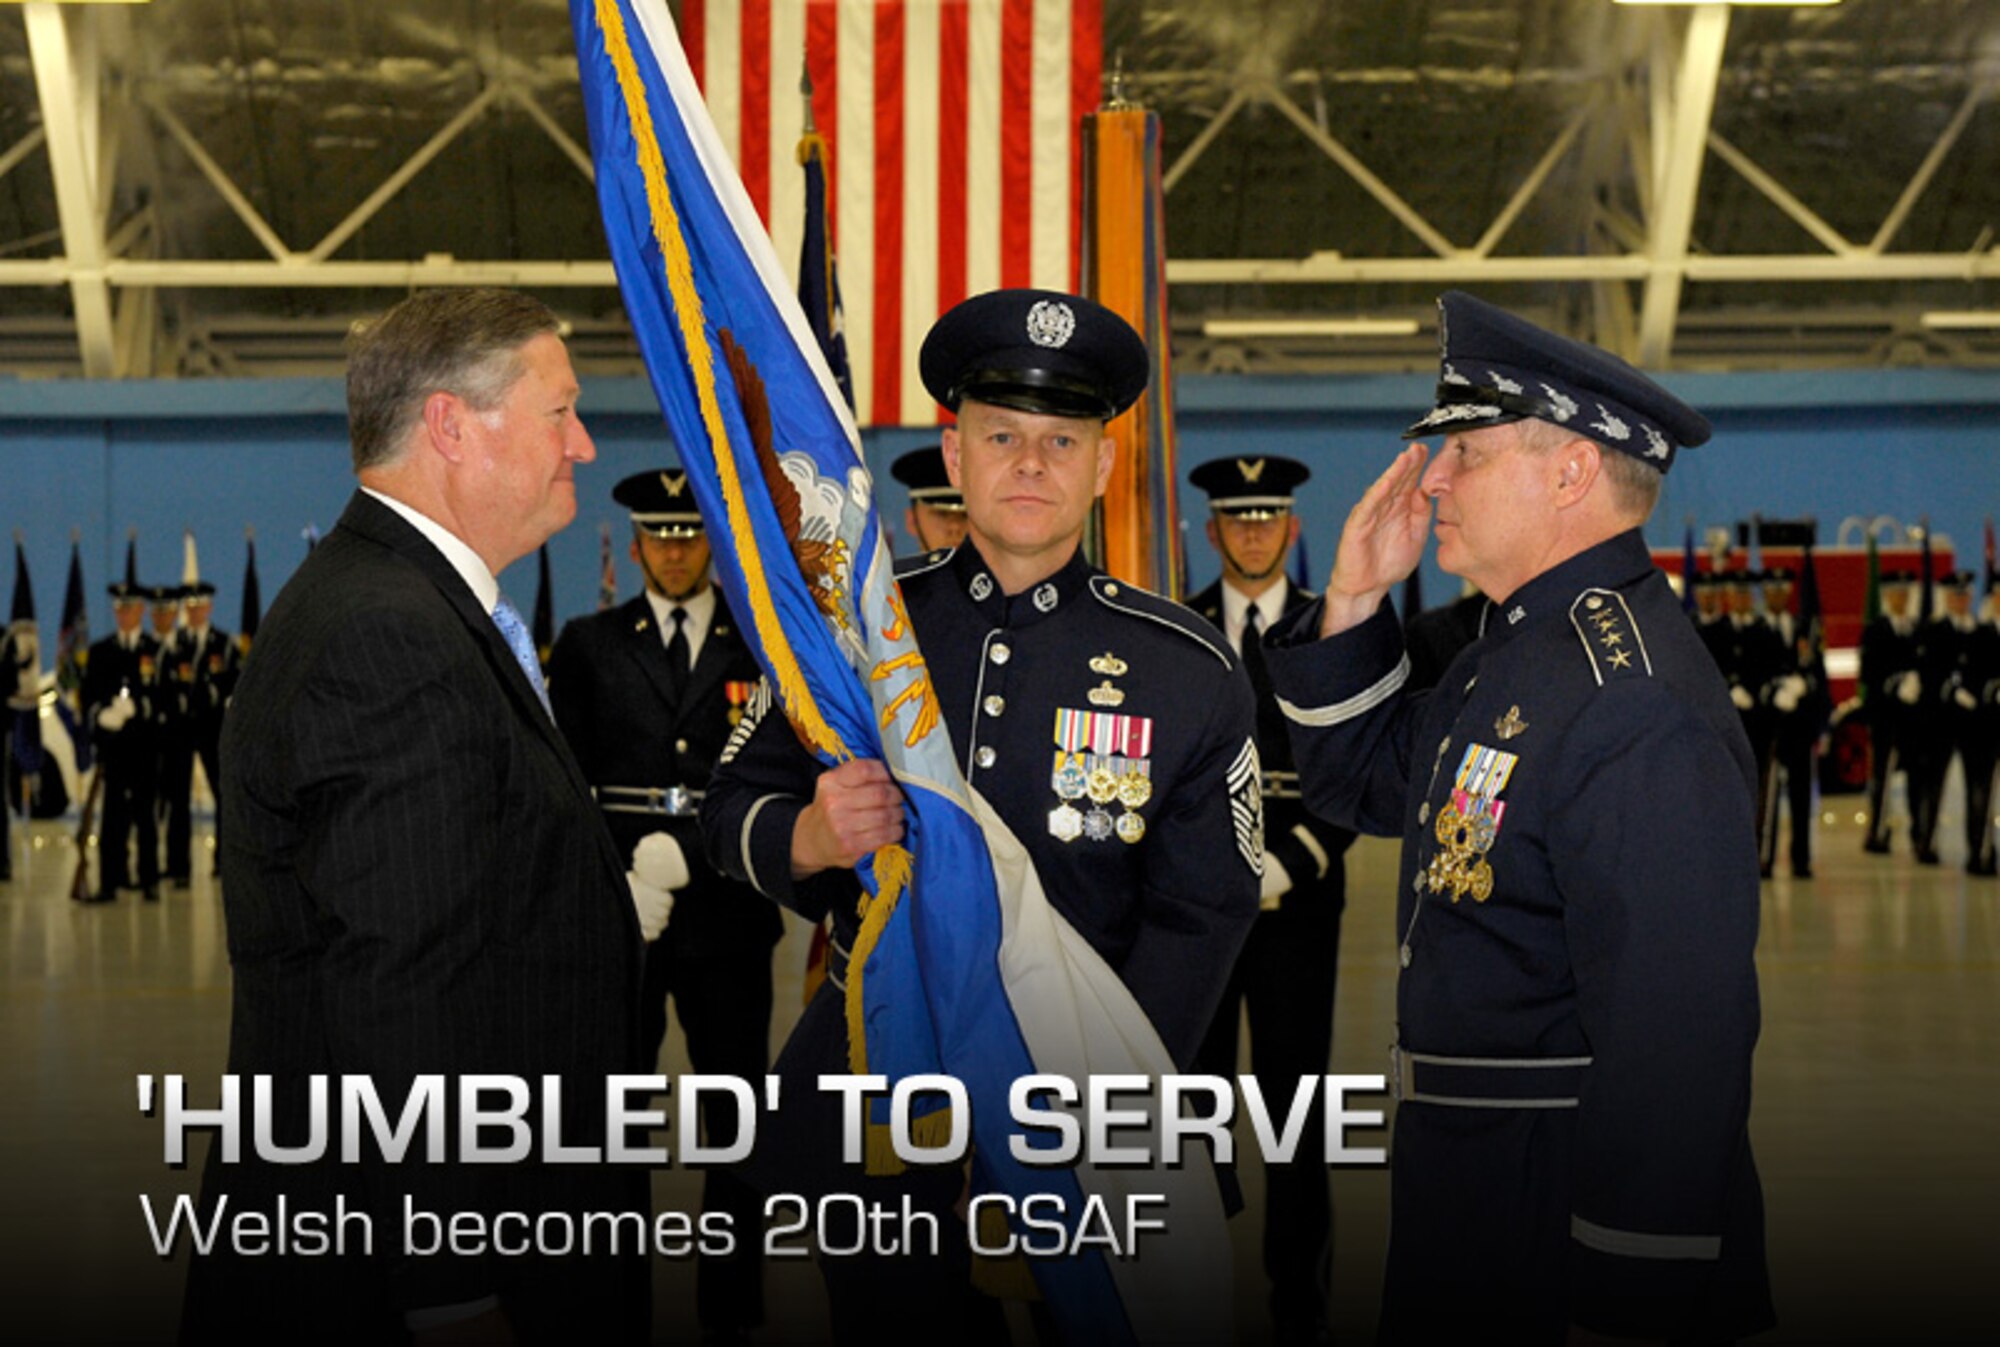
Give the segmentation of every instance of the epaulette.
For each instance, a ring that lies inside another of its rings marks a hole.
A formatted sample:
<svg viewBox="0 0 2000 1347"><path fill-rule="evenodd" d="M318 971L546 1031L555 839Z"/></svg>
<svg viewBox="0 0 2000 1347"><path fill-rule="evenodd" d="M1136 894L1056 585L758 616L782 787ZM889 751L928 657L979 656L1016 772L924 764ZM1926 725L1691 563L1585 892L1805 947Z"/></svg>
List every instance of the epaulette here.
<svg viewBox="0 0 2000 1347"><path fill-rule="evenodd" d="M1095 575L1089 579L1089 588L1094 598L1107 607L1148 620L1175 631L1206 649L1222 662L1225 668L1234 668L1234 662L1220 633L1209 623L1190 610L1159 595L1105 575Z"/></svg>
<svg viewBox="0 0 2000 1347"><path fill-rule="evenodd" d="M1590 661L1596 684L1601 687L1609 680L1652 676L1653 671L1643 638L1628 604L1622 595L1612 590L1593 588L1582 592L1571 606L1570 617Z"/></svg>
<svg viewBox="0 0 2000 1347"><path fill-rule="evenodd" d="M950 561L956 549L937 549L927 553L897 559L894 565L893 575L899 580L926 573L943 566Z"/></svg>

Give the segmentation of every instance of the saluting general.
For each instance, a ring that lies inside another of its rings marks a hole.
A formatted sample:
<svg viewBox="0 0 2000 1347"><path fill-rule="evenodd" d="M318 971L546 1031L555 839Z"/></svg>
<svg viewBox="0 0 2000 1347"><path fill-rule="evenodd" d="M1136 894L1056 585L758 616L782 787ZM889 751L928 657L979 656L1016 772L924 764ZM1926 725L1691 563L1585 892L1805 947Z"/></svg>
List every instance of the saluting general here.
<svg viewBox="0 0 2000 1347"><path fill-rule="evenodd" d="M1436 460L1419 444L1400 455L1349 514L1323 601L1275 639L1269 669L1290 721L1308 807L1347 827L1404 838L1398 885L1397 1095L1383 1336L1390 1341L1562 1343L1570 1333L1721 1342L1771 1325L1760 1190L1748 1140L1752 1052L1758 1035L1756 765L1726 687L1640 533L1676 455L1710 437L1703 417L1627 364L1460 293L1440 301L1442 368L1435 407L1409 434L1444 433ZM1493 599L1485 629L1428 693L1409 694L1403 640L1386 595L1419 563L1436 511L1439 564Z"/></svg>
<svg viewBox="0 0 2000 1347"><path fill-rule="evenodd" d="M1052 905L1124 981L1179 1067L1191 1064L1257 909L1263 843L1251 687L1223 636L1185 608L1098 571L1080 553L1083 530L1114 463L1105 424L1139 397L1148 376L1144 342L1118 315L1075 295L1012 289L973 297L942 316L925 339L920 365L927 389L958 418L943 434L943 459L966 504L967 542L898 565L900 590L923 649L954 752L966 775L1028 851ZM830 969L777 1063L788 1103L775 1129L760 1134L759 1179L798 1192L862 1189L872 1201L910 1198L948 1223L966 1181L956 1165L870 1180L839 1161L839 1114L808 1077L847 1071L844 980L858 930L856 861L903 837L902 797L881 762L861 759L823 770L763 694L712 779L701 816L714 863L812 920L833 916ZM960 1340L994 1326L965 1288L968 1261L962 1235L937 1259L822 1258L836 1338L845 1341Z"/></svg>

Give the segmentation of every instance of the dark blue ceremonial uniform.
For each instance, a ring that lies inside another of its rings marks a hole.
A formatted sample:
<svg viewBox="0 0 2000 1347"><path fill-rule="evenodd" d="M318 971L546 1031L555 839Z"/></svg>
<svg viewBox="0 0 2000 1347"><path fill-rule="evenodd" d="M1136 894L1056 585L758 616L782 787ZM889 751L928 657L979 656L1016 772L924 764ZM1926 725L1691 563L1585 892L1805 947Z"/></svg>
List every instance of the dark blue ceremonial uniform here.
<svg viewBox="0 0 2000 1347"><path fill-rule="evenodd" d="M143 631L129 651L115 632L90 646L82 692L85 723L93 736L102 783L103 810L99 836L100 894L107 899L132 881L126 850L136 830L138 850L138 886L154 897L159 883L158 833L154 806L157 774L154 703L157 691L159 643ZM117 732L104 729L97 717L123 695L133 699L135 711Z"/></svg>
<svg viewBox="0 0 2000 1347"><path fill-rule="evenodd" d="M166 811L168 877L184 881L191 877L191 795L193 762L199 757L213 798L220 799L219 748L223 714L241 671L242 654L228 633L212 626L200 632L192 627L180 627L162 649L160 675L162 701L174 709L162 729L163 801Z"/></svg>
<svg viewBox="0 0 2000 1347"><path fill-rule="evenodd" d="M1770 793L1775 781L1778 716L1772 700L1778 681L1787 673L1787 652L1777 630L1758 613L1728 614L1707 630L1707 642L1720 670L1737 709L1757 767L1756 824L1760 840L1776 804Z"/></svg>
<svg viewBox="0 0 2000 1347"><path fill-rule="evenodd" d="M1965 780L1965 833L1969 869L1978 874L1993 873L1991 798L1995 749L1990 740L1995 679L2000 679L2000 637L1992 626L1969 615L1963 617L1941 616L1923 625L1917 634L1922 696L1912 715L1916 744L1910 773L1913 839L1919 857L1936 858L1936 834L1945 782L1953 755L1960 756Z"/></svg>
<svg viewBox="0 0 2000 1347"><path fill-rule="evenodd" d="M1009 597L970 543L898 565L899 587L923 647L944 722L965 774L1029 853L1052 907L1119 973L1180 1067L1191 1064L1256 911L1262 840L1252 691L1220 634L1183 608L1097 572L1079 556L1036 587ZM909 1199L944 1223L965 1183L957 1165L871 1179L839 1158L840 1120L833 1099L816 1091L819 1075L849 1071L844 1005L847 960L859 930L854 873L828 870L794 883L790 869L792 832L821 770L763 689L711 781L700 816L713 863L811 920L833 917L829 971L775 1064L786 1103L763 1127L748 1173L759 1187L814 1195L859 1190L874 1204ZM927 1325L945 1337L991 1331L991 1307L967 1300L967 1245L947 1235L937 1258L822 1259L838 1340L863 1340L890 1325ZM1121 733L1127 766L1145 774L1145 798L1067 799L1056 783L1058 736L1080 721L1059 711L1125 718L1096 724Z"/></svg>
<svg viewBox="0 0 2000 1347"><path fill-rule="evenodd" d="M1317 605L1274 640L1268 664L1289 718L1309 808L1346 827L1406 838L1399 875L1398 1074L1384 1336L1395 1341L1562 1341L1567 1321L1614 1335L1734 1337L1772 1322L1763 1256L1761 1199L1746 1132L1758 1005L1752 955L1759 923L1754 762L1719 675L1636 529L1582 552L1496 604L1483 637L1460 654L1432 692L1408 693L1402 636L1387 604L1365 624L1317 642Z"/></svg>
<svg viewBox="0 0 2000 1347"><path fill-rule="evenodd" d="M632 1069L654 1072L667 1025L666 999L672 995L695 1072L758 1079L766 1071L773 996L770 952L782 933L780 915L760 895L707 865L695 813L703 789L761 674L719 593L698 655L678 688L650 603L643 593L617 608L566 622L551 654L548 687L555 717L595 792L614 841L628 865L640 840L655 831L671 834L688 862L689 883L677 891L669 925L647 948L639 1040L643 1056ZM706 1176L703 1209L730 1213L740 1239L731 1258L701 1257L697 1270L698 1309L704 1328L741 1328L762 1322L761 1205L733 1171L712 1168ZM705 1099L704 1125L716 1136L736 1134L730 1101Z"/></svg>
<svg viewBox="0 0 2000 1347"><path fill-rule="evenodd" d="M898 564L899 584L924 651L945 724L970 785L980 791L1030 853L1052 906L1119 972L1179 1065L1191 1062L1255 912L1262 841L1251 690L1221 634L1179 606L1098 572L1080 557L1025 593L1006 596L972 545ZM798 743L780 714L759 717L719 766L701 813L714 863L813 920L831 910L837 950L851 949L857 881L845 872L799 886L790 881L790 839L821 766ZM1128 743L1148 782L1143 804L1062 797L1054 784L1059 710L1122 717L1149 741ZM1076 813L1081 831L1065 840L1057 813Z"/></svg>
<svg viewBox="0 0 2000 1347"><path fill-rule="evenodd" d="M1301 1078L1318 1078L1329 1070L1345 881L1344 856L1355 835L1313 816L1304 806L1286 727L1270 683L1244 651L1257 701L1258 744L1262 766L1265 846L1292 879L1292 886L1257 916L1196 1062L1198 1072L1232 1077L1238 1073L1239 1021L1247 1005L1252 1067L1266 1099L1291 1099ZM1316 1106L1303 1131L1298 1154L1288 1165L1266 1164L1263 1265L1270 1282L1272 1316L1282 1331L1323 1321L1334 1253L1332 1209L1326 1168L1323 1108ZM1220 630L1225 626L1221 580L1189 599L1189 607ZM1283 613L1291 614L1317 596L1281 578Z"/></svg>
<svg viewBox="0 0 2000 1347"><path fill-rule="evenodd" d="M1812 852L1814 768L1817 741L1825 729L1833 707L1822 650L1807 642L1808 634L1797 615L1785 611L1768 619L1779 640L1782 656L1779 678L1770 694L1774 723L1772 776L1764 783L1764 807L1761 813L1760 853L1763 873L1769 875L1775 866L1778 842L1778 774L1782 772L1791 820L1790 861L1794 877L1810 877ZM1789 712L1776 703L1777 690L1795 676L1804 686Z"/></svg>
<svg viewBox="0 0 2000 1347"><path fill-rule="evenodd" d="M1866 626L1860 642L1860 686L1869 726L1871 753L1868 793L1868 826L1864 848L1882 854L1889 850L1890 823L1887 814L1888 785L1895 770L1908 769L1912 741L1913 711L1898 693L1905 675L1916 676L1919 654L1915 620L1882 614Z"/></svg>

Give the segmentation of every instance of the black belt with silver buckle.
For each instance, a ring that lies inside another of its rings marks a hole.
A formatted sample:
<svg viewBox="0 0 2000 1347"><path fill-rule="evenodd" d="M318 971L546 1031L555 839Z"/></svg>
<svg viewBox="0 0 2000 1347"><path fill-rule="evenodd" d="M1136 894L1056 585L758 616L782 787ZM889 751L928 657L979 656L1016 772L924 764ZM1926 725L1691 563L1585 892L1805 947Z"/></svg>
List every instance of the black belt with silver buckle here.
<svg viewBox="0 0 2000 1347"><path fill-rule="evenodd" d="M1564 1109L1578 1107L1585 1072L1591 1063L1591 1057L1543 1058L1474 1058L1410 1052L1397 1045L1391 1046L1392 1090L1398 1101L1471 1108Z"/></svg>
<svg viewBox="0 0 2000 1347"><path fill-rule="evenodd" d="M677 785L665 787L598 786L594 791L601 808L607 812L614 812L675 817L688 817L697 814L704 792Z"/></svg>

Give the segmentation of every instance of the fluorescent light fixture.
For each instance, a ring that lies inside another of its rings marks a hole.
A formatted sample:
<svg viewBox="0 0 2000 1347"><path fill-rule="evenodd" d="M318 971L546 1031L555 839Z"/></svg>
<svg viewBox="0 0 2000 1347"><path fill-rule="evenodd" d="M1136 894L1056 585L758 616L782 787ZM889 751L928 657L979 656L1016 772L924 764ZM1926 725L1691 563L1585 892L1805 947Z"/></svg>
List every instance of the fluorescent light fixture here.
<svg viewBox="0 0 2000 1347"><path fill-rule="evenodd" d="M1618 5L1673 5L1688 6L1719 2L1741 7L1753 6L1820 7L1838 4L1843 0L1613 0Z"/></svg>
<svg viewBox="0 0 2000 1347"><path fill-rule="evenodd" d="M1413 336L1420 330L1418 321L1411 319L1321 318L1317 319L1216 319L1203 322L1203 335L1212 338L1257 338L1366 336L1389 337Z"/></svg>
<svg viewBox="0 0 2000 1347"><path fill-rule="evenodd" d="M2000 328L2000 310L1957 310L1953 311L1933 311L1922 313L1919 322L1925 328L1935 330L1972 330Z"/></svg>

